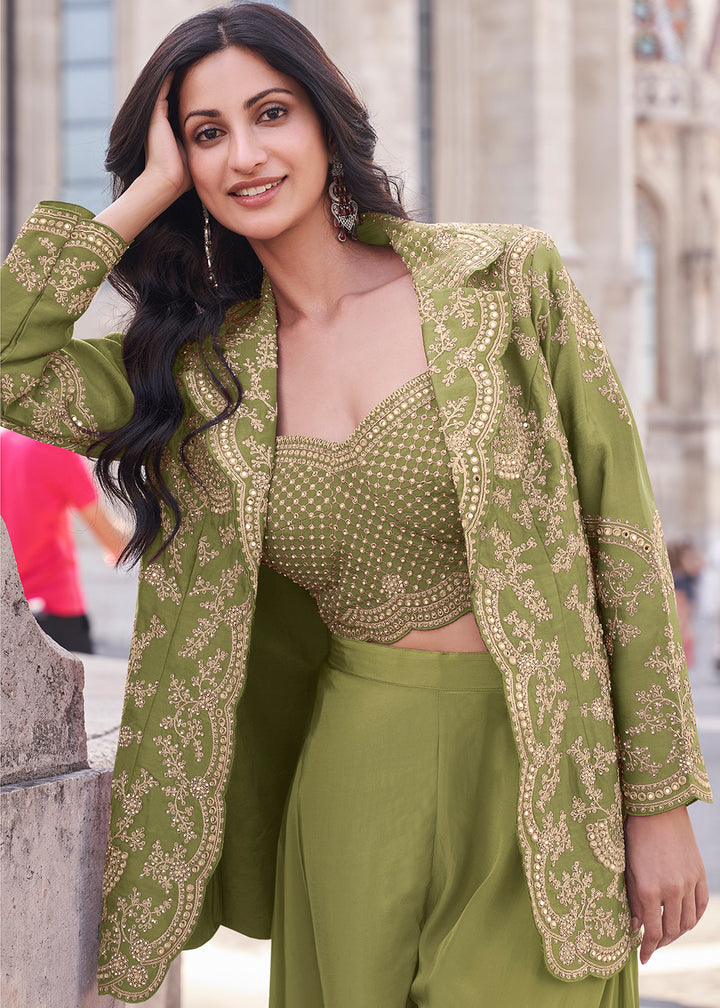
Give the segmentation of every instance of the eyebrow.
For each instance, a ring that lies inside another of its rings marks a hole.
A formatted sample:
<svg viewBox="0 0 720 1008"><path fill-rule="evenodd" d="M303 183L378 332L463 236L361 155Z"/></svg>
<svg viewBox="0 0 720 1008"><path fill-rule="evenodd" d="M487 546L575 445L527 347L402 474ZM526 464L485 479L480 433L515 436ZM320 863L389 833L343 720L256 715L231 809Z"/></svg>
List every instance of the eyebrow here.
<svg viewBox="0 0 720 1008"><path fill-rule="evenodd" d="M274 93L293 94L289 89L278 87L271 87L257 94L246 100L243 106L244 110L249 110L255 105L269 95ZM218 110L212 109L190 111L182 122L184 127L190 118L195 117L218 118L221 114Z"/></svg>

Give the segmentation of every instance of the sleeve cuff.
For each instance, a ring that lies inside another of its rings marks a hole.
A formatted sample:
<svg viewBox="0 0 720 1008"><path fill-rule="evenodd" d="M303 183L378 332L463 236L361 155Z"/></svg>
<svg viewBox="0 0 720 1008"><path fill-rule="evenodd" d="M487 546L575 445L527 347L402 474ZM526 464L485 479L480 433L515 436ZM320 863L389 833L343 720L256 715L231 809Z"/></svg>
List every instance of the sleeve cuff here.
<svg viewBox="0 0 720 1008"><path fill-rule="evenodd" d="M625 814L645 816L671 810L681 805L688 805L697 800L712 802L712 793L707 779L701 780L694 774L679 770L675 775L653 785L630 785L623 782L623 810Z"/></svg>

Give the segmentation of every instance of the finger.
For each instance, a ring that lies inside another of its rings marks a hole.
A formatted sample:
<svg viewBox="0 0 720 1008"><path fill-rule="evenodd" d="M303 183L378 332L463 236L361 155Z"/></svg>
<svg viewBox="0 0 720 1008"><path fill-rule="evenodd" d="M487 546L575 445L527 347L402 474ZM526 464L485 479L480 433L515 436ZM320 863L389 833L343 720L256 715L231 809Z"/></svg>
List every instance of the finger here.
<svg viewBox="0 0 720 1008"><path fill-rule="evenodd" d="M662 937L657 947L664 947L677 939L681 934L681 922L683 910L683 896L679 888L674 888L666 896L663 907L662 920Z"/></svg>
<svg viewBox="0 0 720 1008"><path fill-rule="evenodd" d="M709 892L707 880L704 876L697 884L695 888L695 896L696 922L700 920L705 912L709 903Z"/></svg>
<svg viewBox="0 0 720 1008"><path fill-rule="evenodd" d="M174 77L174 71L170 71L166 76L163 82L158 96L158 100L161 101L167 100L172 84Z"/></svg>
<svg viewBox="0 0 720 1008"><path fill-rule="evenodd" d="M687 896L683 899L680 923L680 933L684 934L694 928L699 918L696 903L695 888L693 888Z"/></svg>
<svg viewBox="0 0 720 1008"><path fill-rule="evenodd" d="M663 936L662 910L659 901L654 904L653 909L646 911L643 917L644 930L643 931L643 937L640 949L640 960L642 964L647 963L651 956L658 946Z"/></svg>
<svg viewBox="0 0 720 1008"><path fill-rule="evenodd" d="M633 930L637 930L642 924L642 905L638 894L637 887L634 876L630 870L626 868L625 877L627 897L632 920L632 924Z"/></svg>

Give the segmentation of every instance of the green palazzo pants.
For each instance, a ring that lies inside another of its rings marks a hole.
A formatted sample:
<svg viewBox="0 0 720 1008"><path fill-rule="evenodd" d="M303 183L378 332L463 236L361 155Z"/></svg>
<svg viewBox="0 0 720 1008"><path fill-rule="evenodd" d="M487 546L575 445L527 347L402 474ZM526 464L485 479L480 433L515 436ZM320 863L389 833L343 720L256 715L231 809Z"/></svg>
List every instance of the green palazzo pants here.
<svg viewBox="0 0 720 1008"><path fill-rule="evenodd" d="M271 965L270 1008L632 1008L639 1004L635 955L617 975L568 983L553 977L544 964L539 935L535 927L516 837L517 759L499 671L488 654L421 652L335 638L321 674L314 712L288 801L279 848Z"/></svg>

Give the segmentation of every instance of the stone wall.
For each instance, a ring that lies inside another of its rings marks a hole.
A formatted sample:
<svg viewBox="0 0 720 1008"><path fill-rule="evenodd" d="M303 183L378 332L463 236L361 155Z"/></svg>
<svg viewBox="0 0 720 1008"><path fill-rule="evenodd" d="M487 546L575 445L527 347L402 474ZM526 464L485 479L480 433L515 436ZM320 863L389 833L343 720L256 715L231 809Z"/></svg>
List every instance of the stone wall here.
<svg viewBox="0 0 720 1008"><path fill-rule="evenodd" d="M0 568L2 572L0 682L2 703L0 729L0 815L3 823L0 847L3 938L0 954L0 1001L4 1008L111 1008L120 1004L114 998L98 996L96 974L102 875L109 817L111 772L88 765L83 698L83 662L54 643L40 630L25 601L5 526L0 522ZM177 960L161 990L145 1004L154 1008L180 1008L180 966Z"/></svg>

